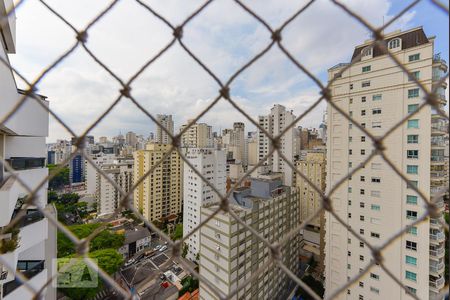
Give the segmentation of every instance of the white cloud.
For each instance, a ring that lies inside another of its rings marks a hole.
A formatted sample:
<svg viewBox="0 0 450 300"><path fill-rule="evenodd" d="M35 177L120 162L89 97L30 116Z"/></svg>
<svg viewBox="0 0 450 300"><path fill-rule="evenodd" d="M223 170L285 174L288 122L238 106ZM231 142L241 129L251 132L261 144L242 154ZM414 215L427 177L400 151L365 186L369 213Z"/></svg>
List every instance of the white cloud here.
<svg viewBox="0 0 450 300"><path fill-rule="evenodd" d="M270 43L270 34L264 27L232 1L216 0L188 24L184 31L183 41L222 81L226 81L234 72ZM177 43L144 72L132 85L132 95L152 114L163 113L173 114L178 126L202 111L218 94L219 86ZM134 1L120 1L111 11L89 30L88 47L125 82L131 76L150 58L172 39L172 32L168 27ZM354 46L369 38L367 30L343 11L327 1L318 0L288 26L283 33L283 45L303 64L322 80L326 80L326 70L337 63L349 60ZM117 96L120 86L107 72L100 67L80 48L48 74L39 86L39 91L49 97L51 108L69 124L77 133L81 133L93 119L100 115ZM233 99L254 118L259 114L265 114L274 103L282 103L299 115L319 97L319 89L275 47L237 78L231 86ZM11 57L12 64L31 81L36 76L74 42L74 33L36 0L28 0L17 10L17 54ZM130 130L145 134L154 130L154 124L127 99L123 100L92 133L96 135L111 135ZM47 2L79 29L83 28L98 12L108 5L109 1L83 1L53 0ZM276 29L307 1L296 2L285 0L258 1L252 0L244 2ZM145 1L175 25L179 24L204 1L154 1ZM211 124L217 129L229 127L235 121L244 121L244 117L222 99L202 120ZM380 25L390 6L389 0L377 0L365 1L354 0L346 2L350 7L374 23ZM301 122L307 126L317 126L325 107L324 102ZM68 136L61 126L52 123L50 140ZM403 17L391 29L407 27L414 15L412 11Z"/></svg>

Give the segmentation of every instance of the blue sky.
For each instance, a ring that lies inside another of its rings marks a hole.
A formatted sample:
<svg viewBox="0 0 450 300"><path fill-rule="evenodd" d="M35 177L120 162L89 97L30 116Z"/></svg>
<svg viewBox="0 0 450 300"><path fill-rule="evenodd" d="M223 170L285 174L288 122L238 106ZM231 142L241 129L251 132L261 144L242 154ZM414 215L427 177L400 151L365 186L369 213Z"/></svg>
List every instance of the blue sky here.
<svg viewBox="0 0 450 300"><path fill-rule="evenodd" d="M217 0L191 21L184 30L183 41L222 81L226 81L230 76L270 42L270 33L231 0ZM173 114L176 127L197 115L217 96L219 87L183 50L179 45L175 45L145 71L132 85L132 94L149 112ZM107 15L91 28L87 45L110 69L125 81L145 62L170 41L172 34L170 29L133 1L120 1ZM328 0L318 0L283 30L283 45L314 74L326 83L327 69L340 62L349 62L354 47L370 37L369 32ZM51 109L79 134L112 103L121 87L107 72L100 67L80 48L49 73L39 85L39 92L49 97ZM232 98L255 119L261 114L267 114L272 104L281 103L299 115L319 97L319 88L292 64L276 46L264 56L241 74L231 85ZM11 56L11 62L28 80L32 80L74 42L74 33L36 0L28 0L17 10L17 54ZM448 16L429 1L422 1L393 25L388 31L423 25L427 35L436 35L436 49L448 62ZM124 99L91 133L97 136L105 135L110 136L131 130L147 136L156 126L128 100ZM102 9L108 5L108 0L89 1L47 0L49 4L80 30ZM346 0L346 4L364 17L371 23L381 25L384 16L388 20L410 2L395 0ZM287 0L244 1L275 29L306 2ZM176 25L204 2L199 0L186 1L180 0L145 0L155 9ZM217 129L231 127L234 121L244 121L250 131L254 129L247 120L223 100L201 119ZM298 124L318 127L326 106L322 103ZM51 119L49 141L68 137L68 133Z"/></svg>

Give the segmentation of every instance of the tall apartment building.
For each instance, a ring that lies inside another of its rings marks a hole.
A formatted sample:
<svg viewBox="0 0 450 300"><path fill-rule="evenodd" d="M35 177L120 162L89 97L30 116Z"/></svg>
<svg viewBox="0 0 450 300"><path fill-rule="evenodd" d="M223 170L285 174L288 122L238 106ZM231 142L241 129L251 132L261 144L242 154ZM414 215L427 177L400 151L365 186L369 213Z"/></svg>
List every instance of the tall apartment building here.
<svg viewBox="0 0 450 300"><path fill-rule="evenodd" d="M227 213L219 212L200 229L200 274L226 295L233 291L236 287L247 279L270 259L270 250L257 238L249 231L236 222L234 218ZM240 216L249 226L255 229L271 242L279 241L293 228L299 224L300 211L298 194L297 190L283 185L280 174L276 176L272 172L272 175L252 178L250 187L241 187L233 193L230 199L230 209ZM286 299L295 286L286 274L278 268L268 268L257 277L231 299ZM299 235L294 235L282 248L282 261L294 274L298 274L299 268L299 256L300 242ZM217 204L212 203L203 205L201 212L201 220L207 219L218 208ZM200 299L219 299L201 280L200 285Z"/></svg>
<svg viewBox="0 0 450 300"><path fill-rule="evenodd" d="M213 146L212 127L204 123L196 123L192 124L182 136L181 139L181 147L198 148L208 148ZM180 132L190 124L192 120L188 120L188 123L181 126Z"/></svg>
<svg viewBox="0 0 450 300"><path fill-rule="evenodd" d="M304 150L300 151L299 159L296 162L296 168L303 174L323 192L325 192L326 172L326 153L325 149L317 149L313 150ZM322 210L319 215L314 218L305 227L302 232L304 245L303 249L315 254L319 261L318 269L323 273L324 263L324 248L325 244L324 237L324 213ZM305 222L309 217L313 216L316 212L321 210L321 203L322 199L319 193L309 185L309 183L296 173L296 186L299 192L300 204L300 221Z"/></svg>
<svg viewBox="0 0 450 300"><path fill-rule="evenodd" d="M166 129L173 135L174 133L174 123L171 115L158 114L157 117L157 121ZM161 127L157 126L156 143L163 144L169 144L172 142L170 137Z"/></svg>
<svg viewBox="0 0 450 300"><path fill-rule="evenodd" d="M187 235L200 224L200 209L203 204L219 200L217 195L210 186L205 183L202 178L197 175L186 163L184 163L183 174L183 236ZM186 158L194 167L206 179L223 195L225 194L226 176L226 164L225 151L221 150L207 149L189 148L186 153ZM200 231L195 231L186 241L188 249L186 257L195 262L200 249Z"/></svg>
<svg viewBox="0 0 450 300"><path fill-rule="evenodd" d="M384 142L386 149L385 153L410 180L407 185L378 155L341 186L332 196L333 209L344 221L376 247L426 212L422 200L410 187L416 185L428 198L444 188L430 174L437 174L441 160L439 145L434 143L436 137L448 135L448 127L443 127L444 122L427 106L389 135ZM361 53L363 57L341 75L338 74L346 64L339 64L329 70L329 79L336 78L331 87L334 103L350 115L376 137L381 137L400 120L416 110L423 101L424 95L405 73L384 52L370 47L370 40L354 49L353 60ZM436 219L432 218L410 229L383 251L384 264L406 287L420 299L435 299L436 293L444 286L444 232ZM325 249L326 265L326 295L330 296L332 292L347 282L348 278L357 275L371 260L370 249L349 233L331 214L326 214L326 245ZM369 155L373 148L370 139L329 105L328 109L327 184L328 190ZM447 69L446 63L434 56L434 37L427 37L421 27L401 32L397 31L385 36L387 48L430 90ZM407 299L412 298L378 266L374 266L359 282L340 295L338 299ZM445 86L438 88L439 100L443 106L445 102ZM438 205L443 208L442 198Z"/></svg>
<svg viewBox="0 0 450 300"><path fill-rule="evenodd" d="M27 196L28 192L0 161L0 299L31 299L34 295L26 286L22 285L16 276L19 270L28 279L27 283L37 290L41 290L52 276L52 259L56 257L56 230L36 207L44 209L51 214L56 215L53 205L47 205L47 184L43 185L35 194L34 205L25 207L24 200ZM49 103L45 97L36 95L35 99L28 98L19 110L5 122L0 124L0 158L5 159L13 169L18 178L33 190L49 175L45 164L47 153L45 138L48 134L49 119L47 110L40 106L48 107ZM4 64L0 62L0 121L15 106L24 93L18 89L11 69ZM15 16L13 12L0 27L1 36L0 43L0 56L4 61L9 61L8 54L15 53ZM0 3L0 20L13 7L13 1L3 0ZM42 295L47 299L56 299L56 290L50 285L45 288ZM10 223L23 209L25 214L12 228Z"/></svg>
<svg viewBox="0 0 450 300"><path fill-rule="evenodd" d="M131 148L136 148L136 147L138 140L136 133L130 131L126 133L125 138L125 142L127 145L133 147Z"/></svg>
<svg viewBox="0 0 450 300"><path fill-rule="evenodd" d="M295 116L292 111L287 111L284 106L277 104L271 109L270 115L264 116L259 116L259 125L267 131L270 135L274 137L278 135L289 125L295 120ZM290 186L293 184L294 180L293 171L286 163L276 151L274 154L265 161L263 167L260 168L262 173L269 171L276 172L280 172L284 173L284 184ZM281 147L280 151L289 161L293 162L295 156L298 152L296 139L298 138L297 129L292 127L281 137L280 142ZM258 162L264 158L272 149L269 138L261 131L258 132Z"/></svg>
<svg viewBox="0 0 450 300"><path fill-rule="evenodd" d="M233 129L227 129L223 130L222 142L224 147L233 154L233 159L237 162L239 162L246 166L245 147L245 127L244 123L240 122L235 122L233 125Z"/></svg>
<svg viewBox="0 0 450 300"><path fill-rule="evenodd" d="M171 155L155 168L154 172L149 174L142 183L138 185L134 192L134 204L137 209L141 211L144 217L151 221L156 220L171 219L181 212L182 198L182 166L181 159L178 153L174 151ZM142 177L155 165L163 158L164 154L170 150L171 144L162 144L148 143L145 150L139 150L134 153L134 171L133 182L137 182Z"/></svg>
<svg viewBox="0 0 450 300"><path fill-rule="evenodd" d="M100 173L96 172L96 189L95 198L97 202L97 214L100 216L104 216L112 214L117 208L122 197L120 193L105 177L100 175ZM123 159L115 159L112 163L104 164L100 167L123 191L128 192L131 188L133 184L133 160Z"/></svg>

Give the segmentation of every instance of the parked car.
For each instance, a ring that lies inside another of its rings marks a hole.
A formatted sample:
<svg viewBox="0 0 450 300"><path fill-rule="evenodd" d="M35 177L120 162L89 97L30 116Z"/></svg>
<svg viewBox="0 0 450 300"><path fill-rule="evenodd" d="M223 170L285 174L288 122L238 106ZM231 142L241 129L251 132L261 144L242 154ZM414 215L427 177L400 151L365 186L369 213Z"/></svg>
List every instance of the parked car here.
<svg viewBox="0 0 450 300"><path fill-rule="evenodd" d="M163 246L158 250L161 252L162 252L168 249L168 247L164 245L165 246Z"/></svg>
<svg viewBox="0 0 450 300"><path fill-rule="evenodd" d="M153 249L154 250L149 250L144 252L144 256L147 257L151 256L152 255L157 251Z"/></svg>
<svg viewBox="0 0 450 300"><path fill-rule="evenodd" d="M153 249L156 251L158 251L162 246L163 245L158 245Z"/></svg>
<svg viewBox="0 0 450 300"><path fill-rule="evenodd" d="M130 266L136 262L137 261L133 258L131 258L131 259L126 262L125 261L124 267L126 267Z"/></svg>

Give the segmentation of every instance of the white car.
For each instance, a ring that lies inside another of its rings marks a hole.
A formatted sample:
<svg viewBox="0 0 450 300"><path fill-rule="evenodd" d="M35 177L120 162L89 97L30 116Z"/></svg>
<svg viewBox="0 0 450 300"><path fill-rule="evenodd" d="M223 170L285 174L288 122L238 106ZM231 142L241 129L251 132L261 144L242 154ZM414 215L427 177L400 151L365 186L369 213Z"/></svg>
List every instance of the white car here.
<svg viewBox="0 0 450 300"><path fill-rule="evenodd" d="M124 264L124 267L127 267L135 263L137 261L133 258L129 260Z"/></svg>
<svg viewBox="0 0 450 300"><path fill-rule="evenodd" d="M168 249L168 247L164 245L165 246L163 246L158 250L161 252L162 252Z"/></svg>
<svg viewBox="0 0 450 300"><path fill-rule="evenodd" d="M162 246L163 245L157 245L154 249L155 251L159 250Z"/></svg>

